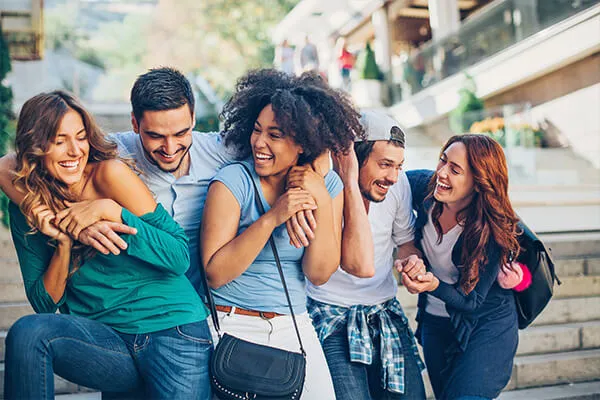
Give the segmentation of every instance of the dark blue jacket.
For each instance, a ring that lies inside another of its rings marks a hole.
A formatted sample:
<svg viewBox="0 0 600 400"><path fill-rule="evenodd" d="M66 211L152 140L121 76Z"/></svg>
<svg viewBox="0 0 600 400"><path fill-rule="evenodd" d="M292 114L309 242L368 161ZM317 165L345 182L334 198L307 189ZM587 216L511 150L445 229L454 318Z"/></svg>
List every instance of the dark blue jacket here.
<svg viewBox="0 0 600 400"><path fill-rule="evenodd" d="M503 320L516 322L516 311L513 292L500 287L496 281L500 267L500 248L492 238L487 247L488 263L479 270L479 281L473 290L466 296L462 290L458 282L453 285L442 282L436 290L430 293L444 301L453 326L458 348L448 350L463 351L467 348L472 332L480 319ZM428 220L428 213L433 204L433 199L426 199L428 192L428 185L434 172L430 170L414 170L407 172L412 194L413 207L417 214L415 230L415 245L423 252L421 242L423 235L423 229ZM461 265L463 236L461 234L451 253L454 265ZM419 294L417 321L420 321L427 302L426 293ZM416 336L420 340L420 329L417 329ZM513 312L515 318L506 318ZM423 255L427 266L428 264L424 254Z"/></svg>

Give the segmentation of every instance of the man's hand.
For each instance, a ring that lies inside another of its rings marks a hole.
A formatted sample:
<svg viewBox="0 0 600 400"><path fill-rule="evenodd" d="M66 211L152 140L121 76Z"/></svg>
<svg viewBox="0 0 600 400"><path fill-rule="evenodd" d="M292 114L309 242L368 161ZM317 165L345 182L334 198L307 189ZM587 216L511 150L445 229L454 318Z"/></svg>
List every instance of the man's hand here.
<svg viewBox="0 0 600 400"><path fill-rule="evenodd" d="M110 253L116 255L120 254L120 251L127 249L127 243L116 233L128 234L133 235L137 233L136 229L121 223L106 221L99 221L81 231L79 236L79 240L82 244L87 245L92 247L101 253L107 255Z"/></svg>
<svg viewBox="0 0 600 400"><path fill-rule="evenodd" d="M422 259L417 256L418 255L413 254L403 259L399 259L395 260L394 265L398 272L407 274L412 280L416 280L418 277L426 274L426 268L424 263Z"/></svg>
<svg viewBox="0 0 600 400"><path fill-rule="evenodd" d="M350 146L350 148L347 154L339 153L333 154L332 158L334 170L337 172L345 186L351 183L353 184L357 184L359 179L359 167L357 157L354 150L354 146Z"/></svg>
<svg viewBox="0 0 600 400"><path fill-rule="evenodd" d="M523 271L519 264L519 263L514 262L510 264L504 264L500 269L497 279L498 284L504 289L512 289L519 285L523 279Z"/></svg>
<svg viewBox="0 0 600 400"><path fill-rule="evenodd" d="M430 292L434 290L439 286L439 282L438 278L434 276L431 272L428 272L423 275L418 276L417 279L413 280L406 273L402 272L402 282L403 284L411 294L417 294L425 292Z"/></svg>
<svg viewBox="0 0 600 400"><path fill-rule="evenodd" d="M290 240L290 244L297 248L306 247L311 243L309 242L315 238L314 230L316 229L317 224L312 210L305 210L300 212L299 212L286 221L286 227Z"/></svg>
<svg viewBox="0 0 600 400"><path fill-rule="evenodd" d="M310 166L294 166L289 170L287 177L287 188L300 188L305 190L310 193L317 202L324 197L329 197L329 194L325 185L323 177Z"/></svg>
<svg viewBox="0 0 600 400"><path fill-rule="evenodd" d="M91 200L74 203L66 203L69 207L57 213L54 223L60 230L68 234L74 239L79 240L79 235L81 231L93 224L101 220L113 220L120 219L121 208L117 203L110 199L101 199L97 200Z"/></svg>

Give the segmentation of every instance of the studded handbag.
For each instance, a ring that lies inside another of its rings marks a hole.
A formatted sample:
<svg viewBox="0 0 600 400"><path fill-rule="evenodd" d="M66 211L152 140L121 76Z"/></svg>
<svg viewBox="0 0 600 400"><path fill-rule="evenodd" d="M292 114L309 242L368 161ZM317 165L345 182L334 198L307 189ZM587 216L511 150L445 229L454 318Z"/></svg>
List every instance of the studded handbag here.
<svg viewBox="0 0 600 400"><path fill-rule="evenodd" d="M219 337L219 341L213 354L210 365L211 385L214 393L219 399L232 400L254 399L259 400L299 400L304 385L306 365L306 355L299 332L276 246L272 235L268 240L272 249L291 315L301 351L298 353L249 342L228 334L221 334L215 303L209 288L204 269L200 268L205 282L206 301L210 310L213 323ZM240 163L249 175L254 185L255 196L260 213L264 215L264 210L256 184L249 169L245 165Z"/></svg>

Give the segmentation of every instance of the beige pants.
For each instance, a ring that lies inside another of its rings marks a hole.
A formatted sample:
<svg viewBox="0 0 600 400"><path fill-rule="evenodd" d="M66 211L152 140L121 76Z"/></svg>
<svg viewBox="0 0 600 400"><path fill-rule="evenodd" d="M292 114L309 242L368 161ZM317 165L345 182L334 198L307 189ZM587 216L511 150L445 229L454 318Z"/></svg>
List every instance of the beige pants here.
<svg viewBox="0 0 600 400"><path fill-rule="evenodd" d="M290 351L299 352L299 343L294 329L293 322L290 316L280 316L267 320L258 317L239 315L232 313L228 314L217 310L220 325L221 333L228 333L239 338L255 343L274 347ZM306 376L301 400L335 400L335 395L332 380L322 348L307 312L296 316L297 323L305 350L307 354L306 361ZM209 324L215 345L218 341L218 337L212 323Z"/></svg>

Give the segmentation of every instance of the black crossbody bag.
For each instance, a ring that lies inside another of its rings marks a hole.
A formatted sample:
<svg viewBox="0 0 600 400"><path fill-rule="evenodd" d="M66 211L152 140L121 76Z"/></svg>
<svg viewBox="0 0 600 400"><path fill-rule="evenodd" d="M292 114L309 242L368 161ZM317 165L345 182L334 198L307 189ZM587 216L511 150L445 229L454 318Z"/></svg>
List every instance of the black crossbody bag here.
<svg viewBox="0 0 600 400"><path fill-rule="evenodd" d="M524 222L521 221L517 224L522 231L518 238L519 243L522 251L516 261L526 265L531 273L532 282L528 288L521 292L514 292L516 303L519 329L524 329L531 324L547 305L553 296L554 282L561 283L555 273L554 262L550 251L537 236ZM511 257L509 261L513 261Z"/></svg>
<svg viewBox="0 0 600 400"><path fill-rule="evenodd" d="M210 363L211 385L214 393L219 399L232 400L254 399L259 400L282 400L287 399L296 400L300 398L304 386L306 366L306 355L302 342L274 239L272 234L269 239L294 325L300 347L300 353L292 352L246 341L226 333L221 334L216 308L208 283L204 267L201 271L205 284L206 299L210 310L213 323L220 340L217 344ZM250 177L253 183L257 205L261 215L265 213L257 186L250 171L245 165L240 163Z"/></svg>

